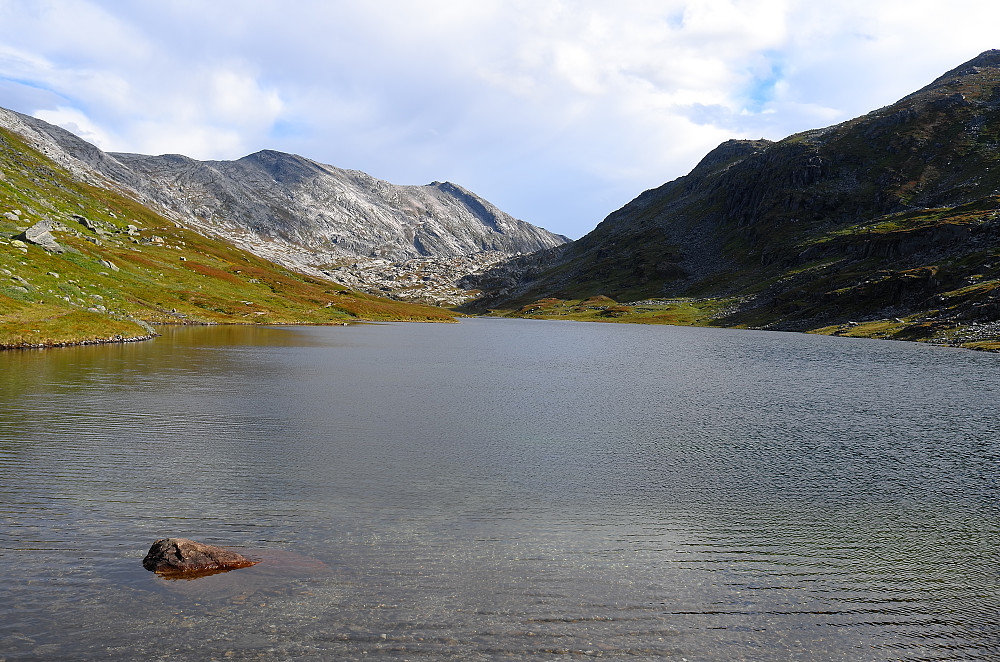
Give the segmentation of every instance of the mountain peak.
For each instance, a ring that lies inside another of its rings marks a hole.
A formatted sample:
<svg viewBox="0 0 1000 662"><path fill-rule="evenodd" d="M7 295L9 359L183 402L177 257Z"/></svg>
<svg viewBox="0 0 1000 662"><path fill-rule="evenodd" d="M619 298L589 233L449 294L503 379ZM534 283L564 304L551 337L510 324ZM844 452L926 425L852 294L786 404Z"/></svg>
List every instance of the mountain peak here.
<svg viewBox="0 0 1000 662"><path fill-rule="evenodd" d="M974 58L945 74L945 76L954 75L961 75L969 70L973 68L986 67L1000 67L1000 49L991 49L983 52Z"/></svg>
<svg viewBox="0 0 1000 662"><path fill-rule="evenodd" d="M729 165L750 155L761 151L774 144L773 142L762 138L758 140L740 139L731 139L724 142L711 151L700 161L691 174L702 174Z"/></svg>
<svg viewBox="0 0 1000 662"><path fill-rule="evenodd" d="M245 156L240 159L263 161L290 160L301 160L305 158L298 155L270 149L262 149Z"/></svg>
<svg viewBox="0 0 1000 662"><path fill-rule="evenodd" d="M268 149L264 149L238 159L235 163L259 167L270 175L276 181L286 183L292 183L304 181L320 176L326 172L319 164L302 156Z"/></svg>
<svg viewBox="0 0 1000 662"><path fill-rule="evenodd" d="M1000 49L992 49L983 52L974 58L948 71L923 88L909 95L905 99L911 98L923 93L958 81L963 78L981 73L982 69L1000 69Z"/></svg>

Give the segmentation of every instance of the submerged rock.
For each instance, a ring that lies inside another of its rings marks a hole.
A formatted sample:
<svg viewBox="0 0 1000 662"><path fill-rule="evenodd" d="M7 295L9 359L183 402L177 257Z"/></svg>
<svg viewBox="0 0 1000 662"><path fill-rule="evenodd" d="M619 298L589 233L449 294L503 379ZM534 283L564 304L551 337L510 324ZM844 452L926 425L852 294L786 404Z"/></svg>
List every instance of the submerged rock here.
<svg viewBox="0 0 1000 662"><path fill-rule="evenodd" d="M205 544L183 538L164 538L154 542L142 563L147 570L166 575L190 577L253 566L256 562L236 552L219 547Z"/></svg>

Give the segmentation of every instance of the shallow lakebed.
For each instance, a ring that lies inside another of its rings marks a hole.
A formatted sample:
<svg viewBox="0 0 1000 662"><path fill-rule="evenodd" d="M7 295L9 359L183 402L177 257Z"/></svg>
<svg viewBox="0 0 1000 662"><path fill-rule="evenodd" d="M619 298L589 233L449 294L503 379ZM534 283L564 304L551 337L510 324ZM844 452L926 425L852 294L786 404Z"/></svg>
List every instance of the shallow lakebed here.
<svg viewBox="0 0 1000 662"><path fill-rule="evenodd" d="M0 659L224 659L247 660L659 658L682 660L988 660L1000 656L1000 422L1000 356L913 344L734 330L468 318L459 324L268 328L240 327L179 328L147 343L0 353ZM155 538L177 535L229 547L262 560L253 567L190 581L168 581L142 569L141 559Z"/></svg>

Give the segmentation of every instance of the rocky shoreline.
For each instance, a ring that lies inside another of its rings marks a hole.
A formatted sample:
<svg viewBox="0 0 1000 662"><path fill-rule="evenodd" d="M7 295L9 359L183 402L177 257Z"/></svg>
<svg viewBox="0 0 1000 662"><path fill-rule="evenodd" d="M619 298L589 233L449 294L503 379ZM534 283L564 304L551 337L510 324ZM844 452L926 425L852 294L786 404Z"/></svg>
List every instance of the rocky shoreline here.
<svg viewBox="0 0 1000 662"><path fill-rule="evenodd" d="M44 349L48 348L93 345L131 343L149 340L159 336L160 334L154 332L140 336L133 336L125 337L119 336L108 338L100 338L75 341L37 343L0 343L0 351L10 350Z"/></svg>

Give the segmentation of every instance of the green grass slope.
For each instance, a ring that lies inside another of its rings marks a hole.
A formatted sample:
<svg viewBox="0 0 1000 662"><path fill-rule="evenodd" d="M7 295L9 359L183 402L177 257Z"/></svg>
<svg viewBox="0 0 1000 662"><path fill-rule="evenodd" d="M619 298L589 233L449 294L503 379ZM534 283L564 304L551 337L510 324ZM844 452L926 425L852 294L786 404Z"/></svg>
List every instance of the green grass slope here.
<svg viewBox="0 0 1000 662"><path fill-rule="evenodd" d="M381 299L347 290L332 282L295 273L220 240L209 238L169 220L129 198L109 190L84 184L24 143L17 135L0 129L0 348L116 341L149 337L152 324L230 323L281 324L333 324L359 320L384 321L443 321L453 319L451 311ZM65 252L57 253L18 238L24 230L44 219L55 223L52 235Z"/></svg>

